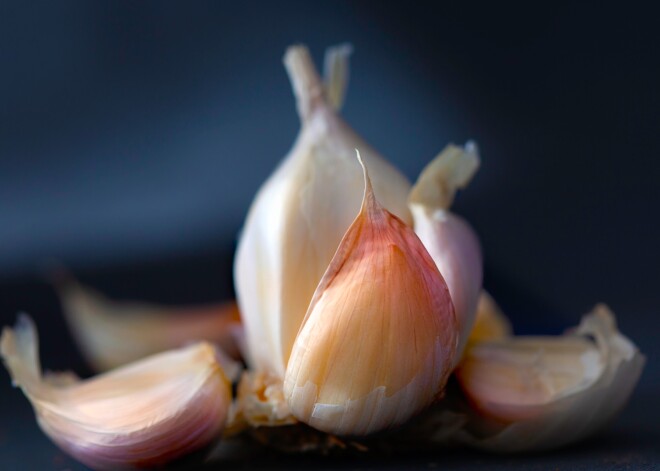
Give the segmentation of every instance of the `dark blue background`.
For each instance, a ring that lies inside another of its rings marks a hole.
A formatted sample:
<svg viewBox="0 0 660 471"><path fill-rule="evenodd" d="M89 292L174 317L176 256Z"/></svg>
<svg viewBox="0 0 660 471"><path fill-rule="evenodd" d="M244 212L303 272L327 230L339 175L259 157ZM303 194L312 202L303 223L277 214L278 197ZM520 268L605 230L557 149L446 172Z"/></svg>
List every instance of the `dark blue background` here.
<svg viewBox="0 0 660 471"><path fill-rule="evenodd" d="M660 391L660 374L656 368L660 274L660 195L660 91L657 16L633 3L615 6L602 3L558 2L542 5L471 2L316 2L0 2L0 321L11 324L18 308L32 313L41 329L45 367L86 369L64 329L56 299L40 274L50 259L61 260L89 283L113 295L178 304L231 297L231 259L238 230L254 193L291 146L299 126L290 86L280 61L287 44L306 42L320 65L325 46L347 41L354 43L349 90L343 115L356 129L411 179L447 143L476 139L482 149L482 167L469 190L459 196L455 207L479 230L486 258L486 283L522 333L558 333L599 301L607 301L618 314L620 325L650 358L627 420L629 434L648 429L651 418L639 405ZM38 432L27 403L0 372L0 457L17 470L22 455L34 469L71 467ZM648 459L651 453L638 450L637 459Z"/></svg>

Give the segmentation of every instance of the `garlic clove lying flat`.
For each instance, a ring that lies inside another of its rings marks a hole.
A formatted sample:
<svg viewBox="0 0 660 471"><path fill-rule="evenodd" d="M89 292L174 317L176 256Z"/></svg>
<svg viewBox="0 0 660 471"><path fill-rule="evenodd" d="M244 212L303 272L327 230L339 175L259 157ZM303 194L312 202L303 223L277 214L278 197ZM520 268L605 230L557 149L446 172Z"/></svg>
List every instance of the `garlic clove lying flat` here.
<svg viewBox="0 0 660 471"><path fill-rule="evenodd" d="M60 448L93 469L134 469L160 466L206 447L221 435L231 400L230 384L217 359L215 350L209 343L199 343L182 349L161 353L89 379L77 381L69 375L49 380L42 377L38 354L38 340L35 326L29 317L21 314L14 328L5 328L0 339L0 352L15 386L20 386L33 407L40 427Z"/></svg>
<svg viewBox="0 0 660 471"><path fill-rule="evenodd" d="M177 308L138 302L122 302L112 300L68 277L57 281L57 290L67 322L87 361L98 371L105 371L145 357L152 354L179 347L194 341L204 340L218 344L230 357L239 358L238 340L241 331L240 316L235 302L205 306Z"/></svg>
<svg viewBox="0 0 660 471"><path fill-rule="evenodd" d="M466 221L449 210L457 190L466 187L479 166L478 151L474 143L469 142L463 148L452 145L447 146L422 172L409 197L409 205L413 216L415 231L438 267L448 286L456 311L460 332L459 354L455 359L459 360L472 327L482 284L483 263L479 241L473 229Z"/></svg>
<svg viewBox="0 0 660 471"><path fill-rule="evenodd" d="M293 347L284 380L284 393L293 416L319 430L340 435L364 435L403 423L432 402L442 391L453 366L458 339L454 308L445 282L426 250L410 228L382 207L374 194L364 166L365 187L362 207L357 217L346 233L315 293Z"/></svg>
<svg viewBox="0 0 660 471"><path fill-rule="evenodd" d="M631 394L640 376L645 360L634 344L617 330L614 315L605 305L598 305L573 332L557 337L514 337L474 344L469 347L457 371L458 381L475 410L466 429L458 435L461 440L475 447L498 452L528 451L554 448L578 441L599 430L619 412Z"/></svg>
<svg viewBox="0 0 660 471"><path fill-rule="evenodd" d="M408 180L351 130L334 111L342 102L346 83L349 48L343 45L328 52L328 83L324 84L315 69L308 51L304 46L292 46L286 52L284 62L292 83L302 126L293 148L261 188L251 206L239 240L234 269L237 298L246 331L246 339L251 358L247 359L252 369L283 378L292 346L315 290L345 233L359 210L363 192L363 182L355 156L355 148L360 148L365 163L369 166L376 195L386 208L408 223L412 223L406 201L410 186Z"/></svg>

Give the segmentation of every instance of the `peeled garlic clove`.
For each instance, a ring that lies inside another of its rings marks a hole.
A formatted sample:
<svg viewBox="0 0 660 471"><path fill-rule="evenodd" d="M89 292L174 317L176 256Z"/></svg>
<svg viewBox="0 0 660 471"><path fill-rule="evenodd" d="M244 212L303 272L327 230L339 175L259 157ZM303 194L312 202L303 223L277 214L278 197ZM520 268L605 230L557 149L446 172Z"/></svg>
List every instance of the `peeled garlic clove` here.
<svg viewBox="0 0 660 471"><path fill-rule="evenodd" d="M371 172L376 195L386 208L407 222L412 222L406 202L410 183L348 127L335 112L344 94L349 48L343 46L329 52L329 83L323 85L305 46L293 46L287 50L284 61L292 83L302 124L301 130L291 151L259 191L250 209L239 241L235 264L235 279L238 301L246 331L247 344L250 355L248 362L253 369L282 377L296 336L315 290L348 227L359 210L363 192L362 178L355 157L355 148L359 148Z"/></svg>
<svg viewBox="0 0 660 471"><path fill-rule="evenodd" d="M233 358L239 358L237 339L241 326L237 305L233 302L208 306L177 308L137 302L121 302L112 300L70 278L58 281L57 289L68 324L87 360L98 371L103 371L123 365L155 353L182 346L193 341L206 340L217 344Z"/></svg>
<svg viewBox="0 0 660 471"><path fill-rule="evenodd" d="M137 362L86 380L47 381L42 378L38 355L38 342L36 328L29 317L21 314L14 328L5 328L0 339L0 352L15 386L21 387L34 409L40 427L61 449L93 469L134 469L160 466L205 447L222 434L231 398L230 384L216 358L216 351L209 343L200 343L184 348L155 355Z"/></svg>
<svg viewBox="0 0 660 471"><path fill-rule="evenodd" d="M457 190L467 185L479 166L478 152L475 144L470 142L463 148L451 145L447 146L423 171L409 196L409 205L413 216L415 231L438 267L448 286L455 308L460 331L460 337L458 361L466 343L473 324L482 283L482 258L479 241L474 231L466 221L449 211Z"/></svg>
<svg viewBox="0 0 660 471"><path fill-rule="evenodd" d="M502 312L492 297L483 289L478 300L474 324L468 339L468 345L489 340L503 339L512 335L512 328L510 322Z"/></svg>
<svg viewBox="0 0 660 471"><path fill-rule="evenodd" d="M528 451L554 448L578 441L594 433L607 423L620 411L631 394L640 376L645 360L635 345L617 330L614 315L605 305L598 305L574 331L559 337L512 337L496 341L477 343L469 347L457 371L457 379L476 411L467 429L459 436L463 441L475 447L500 452Z"/></svg>
<svg viewBox="0 0 660 471"><path fill-rule="evenodd" d="M357 217L348 230L315 293L293 347L284 380L284 393L294 417L319 430L340 435L363 435L400 424L427 406L441 393L453 365L457 342L457 328L453 305L446 285L436 266L413 231L379 204L364 169L365 189L362 207Z"/></svg>

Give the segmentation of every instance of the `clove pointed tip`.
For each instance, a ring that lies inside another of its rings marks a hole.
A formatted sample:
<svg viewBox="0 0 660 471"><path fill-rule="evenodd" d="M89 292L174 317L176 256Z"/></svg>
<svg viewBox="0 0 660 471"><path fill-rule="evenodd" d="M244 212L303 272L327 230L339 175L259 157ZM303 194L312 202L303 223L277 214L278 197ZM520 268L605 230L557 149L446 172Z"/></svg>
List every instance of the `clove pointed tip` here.
<svg viewBox="0 0 660 471"><path fill-rule="evenodd" d="M378 203L375 197L372 184L366 164L364 162L358 149L355 149L356 153L357 159L362 169L364 178L364 193L363 197L362 210L366 209L371 210L379 207Z"/></svg>

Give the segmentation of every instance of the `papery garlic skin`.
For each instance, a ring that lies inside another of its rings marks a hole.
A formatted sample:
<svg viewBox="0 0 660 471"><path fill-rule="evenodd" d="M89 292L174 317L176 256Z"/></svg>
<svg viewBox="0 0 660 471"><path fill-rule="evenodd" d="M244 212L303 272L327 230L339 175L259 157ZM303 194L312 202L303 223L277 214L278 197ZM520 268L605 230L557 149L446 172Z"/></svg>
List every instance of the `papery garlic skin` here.
<svg viewBox="0 0 660 471"><path fill-rule="evenodd" d="M469 143L463 148L451 145L447 146L423 171L410 194L409 203L413 217L415 231L438 267L448 286L455 308L460 331L460 337L458 361L464 348L473 325L482 284L483 263L479 241L474 230L464 219L449 211L457 189L466 187L479 166L478 152L475 144Z"/></svg>
<svg viewBox="0 0 660 471"><path fill-rule="evenodd" d="M500 340L475 343L469 347L457 371L457 378L475 410L466 429L457 436L460 440L472 446L498 452L515 452L550 449L576 442L596 432L610 421L621 409L632 393L646 361L634 344L617 330L614 315L605 305L598 305L574 331L559 337L511 337Z"/></svg>
<svg viewBox="0 0 660 471"><path fill-rule="evenodd" d="M405 201L410 187L408 180L358 136L337 116L335 109L342 101L349 49L342 47L330 51L328 63L339 67L341 71L330 71L331 83L323 84L314 67L307 48L294 45L287 50L284 61L293 85L302 126L292 150L259 191L250 209L239 241L234 270L238 302L245 327L249 355L248 362L253 370L283 377L292 346L315 290L334 254L346 230L359 210L363 192L362 178L355 157L355 148L360 148L365 163L369 166L376 195L386 208L408 223L412 221Z"/></svg>
<svg viewBox="0 0 660 471"><path fill-rule="evenodd" d="M57 280L56 286L66 320L86 359L96 371L105 371L140 359L152 354L179 347L194 341L204 340L217 344L233 358L238 359L240 355L238 344L242 329L236 302L228 302L216 305L187 307L182 308L156 305L150 303L112 300L70 278Z"/></svg>
<svg viewBox="0 0 660 471"><path fill-rule="evenodd" d="M201 343L177 350L162 353L87 380L76 381L70 377L65 380L52 381L42 377L38 356L38 342L36 329L28 316L21 315L14 328L5 328L0 339L0 352L16 386L20 386L33 407L40 427L61 449L93 469L130 469L158 467L206 447L222 434L231 400L230 384L217 359L215 350L209 343Z"/></svg>
<svg viewBox="0 0 660 471"><path fill-rule="evenodd" d="M436 266L413 231L379 204L372 190L365 170L365 195L360 213L348 230L315 293L293 347L284 380L284 390L291 412L300 420L319 430L340 435L364 435L401 424L431 403L441 393L452 368L458 340L454 308L446 285Z"/></svg>

